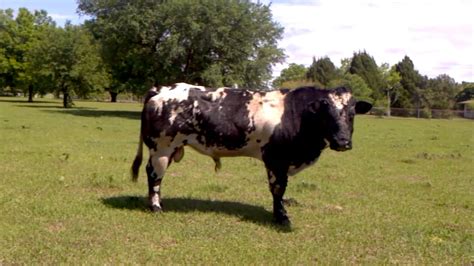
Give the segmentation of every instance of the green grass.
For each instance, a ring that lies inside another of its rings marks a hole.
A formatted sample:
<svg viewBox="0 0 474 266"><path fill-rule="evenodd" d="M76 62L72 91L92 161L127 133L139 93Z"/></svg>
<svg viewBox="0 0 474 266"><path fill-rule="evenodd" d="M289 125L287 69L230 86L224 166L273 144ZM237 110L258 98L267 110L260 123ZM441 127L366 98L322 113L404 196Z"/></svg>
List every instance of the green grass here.
<svg viewBox="0 0 474 266"><path fill-rule="evenodd" d="M147 189L143 164L138 184L130 182L129 168L135 154L138 140L140 104L76 102L76 109L63 110L59 101L27 103L21 98L0 98L0 264L144 264L204 264L343 264L447 264L466 265L474 262L474 162L474 122L466 120L425 120L361 116L357 118L353 151L341 153L326 150L316 165L291 178L286 196L298 202L287 207L293 223L291 232L272 225L271 199L262 162L248 158L224 158L221 172L215 174L213 161L188 149L182 162L171 165L163 182L164 214L153 214L147 210L145 197Z"/></svg>

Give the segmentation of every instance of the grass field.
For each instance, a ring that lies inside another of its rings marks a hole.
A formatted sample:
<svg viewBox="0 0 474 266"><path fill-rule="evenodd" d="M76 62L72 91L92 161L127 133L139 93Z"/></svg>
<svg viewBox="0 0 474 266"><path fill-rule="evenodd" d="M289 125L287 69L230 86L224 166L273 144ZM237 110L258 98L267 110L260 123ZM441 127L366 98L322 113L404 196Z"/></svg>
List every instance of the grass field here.
<svg viewBox="0 0 474 266"><path fill-rule="evenodd" d="M316 165L291 178L286 196L295 199L299 204L287 207L293 223L292 230L284 230L272 224L271 197L262 163L250 158L223 159L223 169L216 175L213 161L188 149L182 162L171 165L163 182L164 214L153 214L147 210L145 197L147 190L143 164L138 184L130 182L129 168L137 148L140 104L76 102L76 109L63 110L59 101L28 103L22 98L0 98L0 264L167 264L171 263L188 264L369 264L445 264L468 265L474 262L474 122L466 120L425 120L361 116L356 119L353 150L341 153L326 150Z"/></svg>

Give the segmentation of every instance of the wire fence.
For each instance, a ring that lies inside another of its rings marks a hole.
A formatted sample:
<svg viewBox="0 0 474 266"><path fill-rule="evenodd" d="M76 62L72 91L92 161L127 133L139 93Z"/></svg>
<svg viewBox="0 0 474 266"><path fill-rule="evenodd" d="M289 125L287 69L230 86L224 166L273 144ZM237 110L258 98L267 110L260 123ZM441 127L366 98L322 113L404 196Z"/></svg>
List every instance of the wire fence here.
<svg viewBox="0 0 474 266"><path fill-rule="evenodd" d="M373 107L369 114L380 116L391 116L404 117L427 118L444 119L461 118L474 119L474 110L460 110L438 109L429 109L425 108L421 109L411 108L391 108L389 113L385 107Z"/></svg>

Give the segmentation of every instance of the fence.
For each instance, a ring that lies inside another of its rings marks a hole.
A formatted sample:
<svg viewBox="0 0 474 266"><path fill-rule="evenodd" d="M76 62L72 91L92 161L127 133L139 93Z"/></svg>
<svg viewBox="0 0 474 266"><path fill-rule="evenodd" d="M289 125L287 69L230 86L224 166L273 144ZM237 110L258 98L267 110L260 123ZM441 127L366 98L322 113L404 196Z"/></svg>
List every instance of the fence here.
<svg viewBox="0 0 474 266"><path fill-rule="evenodd" d="M461 110L429 109L425 108L421 109L399 108L390 108L390 116L406 117L427 118L449 119L454 118L463 118L474 119L474 110ZM387 109L384 107L373 107L369 114L380 116L387 116Z"/></svg>

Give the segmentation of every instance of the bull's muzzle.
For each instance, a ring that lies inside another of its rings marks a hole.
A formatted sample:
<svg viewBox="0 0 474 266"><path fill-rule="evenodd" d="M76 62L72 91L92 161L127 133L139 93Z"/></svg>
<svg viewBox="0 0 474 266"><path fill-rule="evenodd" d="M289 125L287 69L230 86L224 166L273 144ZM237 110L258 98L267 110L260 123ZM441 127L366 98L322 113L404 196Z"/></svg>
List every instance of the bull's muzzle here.
<svg viewBox="0 0 474 266"><path fill-rule="evenodd" d="M350 140L341 140L337 141L334 141L330 143L330 147L332 150L339 151L346 151L352 149L352 144Z"/></svg>

